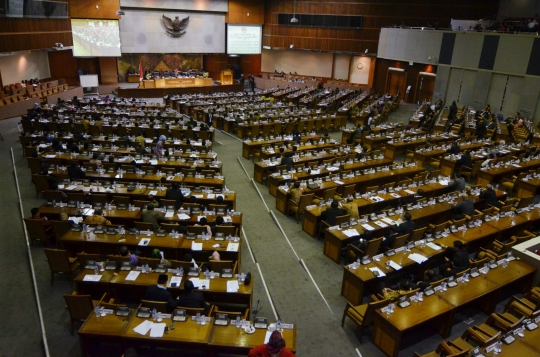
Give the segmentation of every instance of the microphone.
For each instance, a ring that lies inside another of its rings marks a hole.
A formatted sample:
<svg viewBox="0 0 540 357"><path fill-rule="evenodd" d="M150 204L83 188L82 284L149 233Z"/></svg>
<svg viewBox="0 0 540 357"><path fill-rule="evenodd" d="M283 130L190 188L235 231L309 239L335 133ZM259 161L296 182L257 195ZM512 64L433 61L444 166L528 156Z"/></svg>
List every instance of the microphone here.
<svg viewBox="0 0 540 357"><path fill-rule="evenodd" d="M253 311L254 316L255 315L258 314L259 310L260 312L259 305L260 300L257 301L257 305L256 307Z"/></svg>

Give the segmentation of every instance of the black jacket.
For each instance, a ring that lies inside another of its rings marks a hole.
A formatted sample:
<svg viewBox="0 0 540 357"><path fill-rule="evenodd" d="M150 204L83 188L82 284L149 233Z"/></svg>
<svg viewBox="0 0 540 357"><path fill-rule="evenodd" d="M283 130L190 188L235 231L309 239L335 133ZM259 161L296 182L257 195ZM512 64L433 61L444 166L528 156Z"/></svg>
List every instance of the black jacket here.
<svg viewBox="0 0 540 357"><path fill-rule="evenodd" d="M147 288L145 296L145 300L158 301L167 302L168 308L169 310L173 310L176 306L176 300L172 296L168 290L161 288L156 285L152 285Z"/></svg>
<svg viewBox="0 0 540 357"><path fill-rule="evenodd" d="M201 292L195 292L191 291L193 292L185 293L180 295L177 302L177 306L181 307L200 308L205 308L206 314L208 309L208 305L206 302Z"/></svg>
<svg viewBox="0 0 540 357"><path fill-rule="evenodd" d="M500 207L500 205L496 192L492 189L488 189L484 191L483 191L479 194L479 198L484 199L485 203L495 207Z"/></svg>

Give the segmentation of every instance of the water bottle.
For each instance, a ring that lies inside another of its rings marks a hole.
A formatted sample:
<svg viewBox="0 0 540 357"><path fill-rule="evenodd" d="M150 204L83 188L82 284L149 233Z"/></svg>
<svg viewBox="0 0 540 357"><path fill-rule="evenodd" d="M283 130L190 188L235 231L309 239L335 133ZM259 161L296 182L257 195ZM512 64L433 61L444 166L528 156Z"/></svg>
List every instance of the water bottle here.
<svg viewBox="0 0 540 357"><path fill-rule="evenodd" d="M148 264L146 264L145 267L146 272L150 272L150 269Z"/></svg>
<svg viewBox="0 0 540 357"><path fill-rule="evenodd" d="M94 275L98 275L98 271L97 262L94 266Z"/></svg>
<svg viewBox="0 0 540 357"><path fill-rule="evenodd" d="M54 208L56 205L56 200L53 199L52 204Z"/></svg>
<svg viewBox="0 0 540 357"><path fill-rule="evenodd" d="M157 313L156 308L153 308L152 313L152 319L155 321L157 318Z"/></svg>
<svg viewBox="0 0 540 357"><path fill-rule="evenodd" d="M182 266L180 266L179 271L179 275L182 276L183 276L184 272L184 270Z"/></svg>
<svg viewBox="0 0 540 357"><path fill-rule="evenodd" d="M195 319L197 324L200 324L200 312L197 312Z"/></svg>
<svg viewBox="0 0 540 357"><path fill-rule="evenodd" d="M279 320L278 318L276 325L276 330L280 332L281 332L282 329L281 324L280 318Z"/></svg>
<svg viewBox="0 0 540 357"><path fill-rule="evenodd" d="M94 312L97 318L98 317L100 316L100 310L99 305L96 305L94 309Z"/></svg>
<svg viewBox="0 0 540 357"><path fill-rule="evenodd" d="M236 321L236 327L239 328L240 328L240 320L241 322L240 316L237 316Z"/></svg>

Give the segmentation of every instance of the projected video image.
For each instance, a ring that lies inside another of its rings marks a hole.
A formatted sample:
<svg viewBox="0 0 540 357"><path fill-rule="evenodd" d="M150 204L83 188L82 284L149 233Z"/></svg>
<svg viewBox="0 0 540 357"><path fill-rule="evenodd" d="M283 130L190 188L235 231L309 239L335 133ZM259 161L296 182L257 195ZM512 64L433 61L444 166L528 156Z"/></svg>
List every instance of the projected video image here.
<svg viewBox="0 0 540 357"><path fill-rule="evenodd" d="M73 47L73 53L75 57L117 57L121 56L119 29L119 24L118 20L105 20L83 19L71 19L74 46Z"/></svg>

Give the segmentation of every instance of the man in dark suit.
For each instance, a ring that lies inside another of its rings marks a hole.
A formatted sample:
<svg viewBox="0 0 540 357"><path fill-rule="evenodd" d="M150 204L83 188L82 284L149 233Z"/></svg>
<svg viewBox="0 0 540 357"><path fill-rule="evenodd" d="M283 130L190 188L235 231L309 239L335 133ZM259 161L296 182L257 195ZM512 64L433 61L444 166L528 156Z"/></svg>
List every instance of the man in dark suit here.
<svg viewBox="0 0 540 357"><path fill-rule="evenodd" d="M452 206L453 213L452 219L457 220L459 220L463 218L467 215L471 217L474 216L475 212L474 204L467 193L463 193L461 196L462 198L461 202L458 203Z"/></svg>
<svg viewBox="0 0 540 357"><path fill-rule="evenodd" d="M487 184L485 188L479 195L479 198L483 199L486 205L490 205L495 207L500 208L500 204L496 193L491 184Z"/></svg>
<svg viewBox="0 0 540 357"><path fill-rule="evenodd" d="M462 166L466 166L470 168L472 168L473 164L471 155L469 150L466 150L461 157L461 158L456 161L455 172L459 172L459 170Z"/></svg>
<svg viewBox="0 0 540 357"><path fill-rule="evenodd" d="M177 209L181 206L183 202L184 196L181 190L176 182L173 182L171 188L167 189L165 199L171 200L175 200L176 202L176 209Z"/></svg>
<svg viewBox="0 0 540 357"><path fill-rule="evenodd" d="M429 269L424 272L423 279L416 284L417 285L415 286L421 290L423 290L429 287L432 283L442 279L442 276L438 274L435 274L433 270Z"/></svg>
<svg viewBox="0 0 540 357"><path fill-rule="evenodd" d="M286 152L288 153L285 153L284 157L281 158L280 165L286 165L288 171L289 171L293 170L294 166L294 161L292 157L292 153L290 152Z"/></svg>
<svg viewBox="0 0 540 357"><path fill-rule="evenodd" d="M441 265L438 271L446 277L453 276L457 273L467 269L470 266L468 253L465 247L461 241L457 240L453 242L453 247L446 247L446 251L451 255L451 258L446 257L445 260L446 262Z"/></svg>
<svg viewBox="0 0 540 357"><path fill-rule="evenodd" d="M202 293L198 292L194 292L194 286L192 281L188 280L184 282L184 293L178 297L177 306L181 307L200 308L204 308L206 315L208 313L209 305L210 304L206 303Z"/></svg>
<svg viewBox="0 0 540 357"><path fill-rule="evenodd" d="M457 154L461 152L461 150L459 144L457 142L453 142L450 149L449 148L449 153L452 154Z"/></svg>
<svg viewBox="0 0 540 357"><path fill-rule="evenodd" d="M465 181L465 180L461 175L461 174L456 172L454 180L449 184L449 188L451 192L453 191L457 191L461 192L465 191L466 186Z"/></svg>
<svg viewBox="0 0 540 357"><path fill-rule="evenodd" d="M165 274L160 274L158 278L157 285L153 285L148 287L146 291L145 298L146 300L167 302L168 309L173 310L176 306L176 300L172 296L168 290L167 291L166 284L169 277Z"/></svg>
<svg viewBox="0 0 540 357"><path fill-rule="evenodd" d="M207 112L205 116L205 122L209 127L213 125L212 124L213 114L211 112Z"/></svg>
<svg viewBox="0 0 540 357"><path fill-rule="evenodd" d="M321 217L321 219L327 223L331 226L335 225L336 217L341 216L346 214L346 213L345 209L338 208L339 204L338 205L338 201L334 200L331 204L330 208L329 208L322 212Z"/></svg>
<svg viewBox="0 0 540 357"><path fill-rule="evenodd" d="M407 234L410 236L416 227L416 226L415 222L411 220L412 216L409 212L405 212L404 217L405 221L398 226L398 232L399 236Z"/></svg>
<svg viewBox="0 0 540 357"><path fill-rule="evenodd" d="M81 168L76 165L76 163L72 163L67 169L69 178L72 179L81 179L85 178L85 173Z"/></svg>

